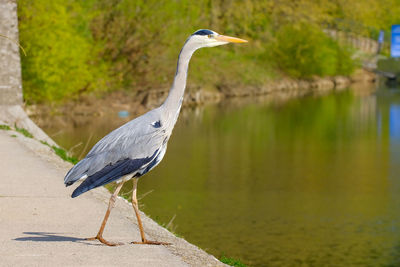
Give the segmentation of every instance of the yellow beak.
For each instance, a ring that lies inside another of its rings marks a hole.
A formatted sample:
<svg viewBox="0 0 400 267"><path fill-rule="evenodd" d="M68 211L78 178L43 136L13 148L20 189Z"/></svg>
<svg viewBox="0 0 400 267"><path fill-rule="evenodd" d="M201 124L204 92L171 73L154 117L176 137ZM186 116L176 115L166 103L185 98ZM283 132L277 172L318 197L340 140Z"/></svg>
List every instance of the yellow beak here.
<svg viewBox="0 0 400 267"><path fill-rule="evenodd" d="M234 37L227 36L223 35L218 35L214 37L216 40L225 42L236 43L245 43L249 41L246 40Z"/></svg>

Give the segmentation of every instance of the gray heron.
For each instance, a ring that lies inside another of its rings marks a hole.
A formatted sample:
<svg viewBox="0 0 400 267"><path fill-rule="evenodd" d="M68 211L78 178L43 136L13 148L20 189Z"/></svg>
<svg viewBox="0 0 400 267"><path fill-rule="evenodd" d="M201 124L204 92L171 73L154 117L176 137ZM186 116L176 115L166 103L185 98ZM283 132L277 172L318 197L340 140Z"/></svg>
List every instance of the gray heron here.
<svg viewBox="0 0 400 267"><path fill-rule="evenodd" d="M98 240L102 243L111 246L118 245L103 239L103 232L112 208L119 192L126 181L133 179L132 204L137 220L141 236L141 242L131 242L137 244L150 244L159 245L168 243L147 240L145 236L138 206L138 201L136 195L138 179L159 164L166 152L167 144L181 109L186 84L189 62L194 52L199 48L223 45L230 43L243 43L248 41L238 38L222 35L210 30L202 29L193 33L186 41L179 55L174 81L167 97L162 105L134 119L111 132L94 145L90 152L67 173L64 179L65 186L69 186L79 180L84 180L72 193L72 199L94 188L116 181L117 186L109 201L108 208L97 235L89 240Z"/></svg>

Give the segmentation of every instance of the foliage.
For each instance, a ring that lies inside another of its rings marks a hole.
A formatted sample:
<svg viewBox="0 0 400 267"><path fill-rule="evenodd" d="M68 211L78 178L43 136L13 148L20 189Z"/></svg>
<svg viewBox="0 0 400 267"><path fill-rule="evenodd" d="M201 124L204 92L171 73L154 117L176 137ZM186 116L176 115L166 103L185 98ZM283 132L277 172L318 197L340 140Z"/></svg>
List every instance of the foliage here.
<svg viewBox="0 0 400 267"><path fill-rule="evenodd" d="M344 47L340 47L334 40L330 38L320 29L310 24L305 24L286 25L280 29L277 33L271 49L272 57L279 59L278 64L279 67L293 77L306 78L313 75L324 76L331 76L339 74L350 75L354 68L354 63L351 59L349 51Z"/></svg>
<svg viewBox="0 0 400 267"><path fill-rule="evenodd" d="M400 0L372 0L354 1L336 0L331 3L334 7L331 11L333 17L341 19L335 21L338 27L347 27L350 32L376 38L380 29L390 31L390 26L399 22L398 15L400 12Z"/></svg>
<svg viewBox="0 0 400 267"><path fill-rule="evenodd" d="M200 85L205 88L254 85L263 85L272 77L276 76L275 66L282 67L281 54L288 58L281 71L295 77L306 77L310 75L324 75L347 74L351 72L352 66L344 65L345 73L338 68L345 63L352 64L349 53L345 53L334 40L330 39L316 26L331 18L327 15L330 5L318 5L311 1L305 0L296 5L291 1L276 2L238 1L160 1L150 0L145 2L122 0L100 0L96 6L99 15L95 19L91 27L95 39L106 44L103 50L103 55L112 67L112 74L121 84L116 85L128 88L158 87L170 84L165 82L171 80L174 68L171 68L171 62L175 62L180 48L187 35L199 28L210 28L226 34L249 37L253 40L250 48L234 46L211 50L205 49L198 51L200 55L193 58L192 70L189 76L189 85ZM298 25L315 26L306 34L300 34L292 36L286 29ZM304 47L313 46L307 53L303 54L297 46L300 42ZM275 44L273 48L274 53L270 52L271 44ZM310 9L315 16L308 16ZM302 61L302 65L297 64L296 60ZM315 66L304 72L310 65ZM316 39L319 44L312 44ZM286 44L293 44L287 49Z"/></svg>
<svg viewBox="0 0 400 267"><path fill-rule="evenodd" d="M240 261L240 260L232 258L227 257L223 255L220 259L220 261L228 265L238 267L245 267L247 266Z"/></svg>
<svg viewBox="0 0 400 267"><path fill-rule="evenodd" d="M29 102L50 101L56 101L77 96L81 92L95 90L105 90L104 78L105 70L101 59L97 55L99 45L94 43L87 25L91 15L87 13L83 5L76 1L68 1L56 0L52 1L38 0L21 0L19 4L20 36L21 44L26 50L27 56L22 58L22 70L25 99Z"/></svg>
<svg viewBox="0 0 400 267"><path fill-rule="evenodd" d="M114 77L113 87L135 88L142 89L169 86L174 74L176 61L179 51L189 34L200 28L209 28L229 34L241 34L241 30L233 31L228 29L237 27L227 25L224 21L227 17L217 19L225 10L215 1L161 1L151 0L147 1L109 0L99 0L95 7L99 14L93 21L91 27L95 40L105 44L101 54L111 66L111 76ZM240 82L240 77L252 76L254 72L245 71L239 67L232 71L232 66L240 66L239 61L251 62L250 57L244 58L251 53L242 47L227 47L216 51L207 49L199 51L200 55L193 58L192 69L189 76L189 84L201 85L205 87L213 87L218 80L228 80L234 83ZM264 77L269 75L262 71ZM259 67L254 70L261 72ZM210 64L216 68L209 68ZM246 80L254 80L250 78Z"/></svg>
<svg viewBox="0 0 400 267"><path fill-rule="evenodd" d="M202 49L193 59L188 83L190 87L214 88L238 86L260 86L277 77L286 76L305 78L315 75L325 76L351 73L355 66L350 50L327 36L324 31L327 27L345 30L352 33L374 38L379 29L387 30L397 19L396 14L400 13L400 0L369 0L348 2L343 0L301 0L297 1L287 0L274 1L234 0L167 1L151 0L91 0L87 1L69 0L65 1L19 0L20 33L21 44L27 49L28 57L22 57L24 94L27 102L56 101L76 97L84 93L123 89L140 91L149 88L164 88L170 85L175 69L176 58L182 45L189 34L200 28L209 28L222 33L249 39L249 43L244 46L228 46L217 49Z"/></svg>

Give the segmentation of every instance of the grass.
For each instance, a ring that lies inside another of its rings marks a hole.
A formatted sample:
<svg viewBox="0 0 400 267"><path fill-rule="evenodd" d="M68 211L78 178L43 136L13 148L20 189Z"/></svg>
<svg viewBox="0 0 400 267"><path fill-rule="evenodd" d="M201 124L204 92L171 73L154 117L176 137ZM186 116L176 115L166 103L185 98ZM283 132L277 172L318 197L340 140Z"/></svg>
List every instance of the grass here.
<svg viewBox="0 0 400 267"><path fill-rule="evenodd" d="M55 146L51 146L51 147L58 156L64 160L70 162L74 164L78 163L79 160L78 159L74 157L68 156L67 152L63 149Z"/></svg>
<svg viewBox="0 0 400 267"><path fill-rule="evenodd" d="M228 265L238 267L246 267L246 265L239 260L237 259L227 257L223 255L222 255L220 259L220 261Z"/></svg>
<svg viewBox="0 0 400 267"><path fill-rule="evenodd" d="M72 162L70 163L75 164L79 161L77 158L69 156L67 152L63 149L53 145L51 145L44 141L39 141L43 144L46 145L51 148L52 148L55 153L61 158L65 161ZM33 135L27 130L23 128L20 128L15 125L14 126L16 131L22 134L26 137L31 138L33 138ZM11 130L11 128L7 125L0 125L0 130ZM13 137L18 137L15 135L10 135Z"/></svg>
<svg viewBox="0 0 400 267"><path fill-rule="evenodd" d="M53 146L44 141L41 141L42 144L46 145L51 148L52 148L55 153L61 158L65 161L71 162L71 163L75 164L79 161L77 158L69 156L67 152L63 149L53 145ZM33 135L27 130L23 128L20 128L15 125L14 126L16 131L22 134L26 137L31 138L33 138ZM0 130L11 130L11 128L7 125L0 125ZM18 137L15 135L11 135L11 137Z"/></svg>
<svg viewBox="0 0 400 267"><path fill-rule="evenodd" d="M11 130L11 128L7 125L0 125L0 130Z"/></svg>
<svg viewBox="0 0 400 267"><path fill-rule="evenodd" d="M74 157L68 156L68 153L63 149L53 145L51 145L44 141L41 141L42 144L46 145L51 148L53 149L53 150L59 157L65 161L69 162L73 164L79 163L77 162L79 161L78 159Z"/></svg>
<svg viewBox="0 0 400 267"><path fill-rule="evenodd" d="M14 126L16 131L22 134L26 137L31 138L33 138L33 135L27 130L23 128L20 128L15 125Z"/></svg>
<svg viewBox="0 0 400 267"><path fill-rule="evenodd" d="M177 237L185 239L184 238L184 236L176 232L177 226L178 225L174 225L173 222L176 216L175 214L170 220L168 223L161 222L160 218L157 216L156 218L152 218L154 221L162 227L166 229Z"/></svg>

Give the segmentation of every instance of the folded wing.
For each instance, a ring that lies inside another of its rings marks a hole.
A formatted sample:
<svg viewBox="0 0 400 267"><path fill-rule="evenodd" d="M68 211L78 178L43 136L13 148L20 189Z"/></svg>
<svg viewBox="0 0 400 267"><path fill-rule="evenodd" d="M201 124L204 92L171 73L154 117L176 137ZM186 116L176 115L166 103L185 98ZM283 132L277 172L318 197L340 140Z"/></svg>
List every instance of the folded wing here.
<svg viewBox="0 0 400 267"><path fill-rule="evenodd" d="M91 150L84 159L79 162L69 171L64 179L64 183L68 186L81 179L86 179L73 193L73 198L91 189L108 183L117 180L123 176L128 174L132 174L144 168L154 160L160 152L161 148L167 139L162 128L163 127L154 127L153 122L159 119L154 113L156 109L127 123L113 131L98 142Z"/></svg>

